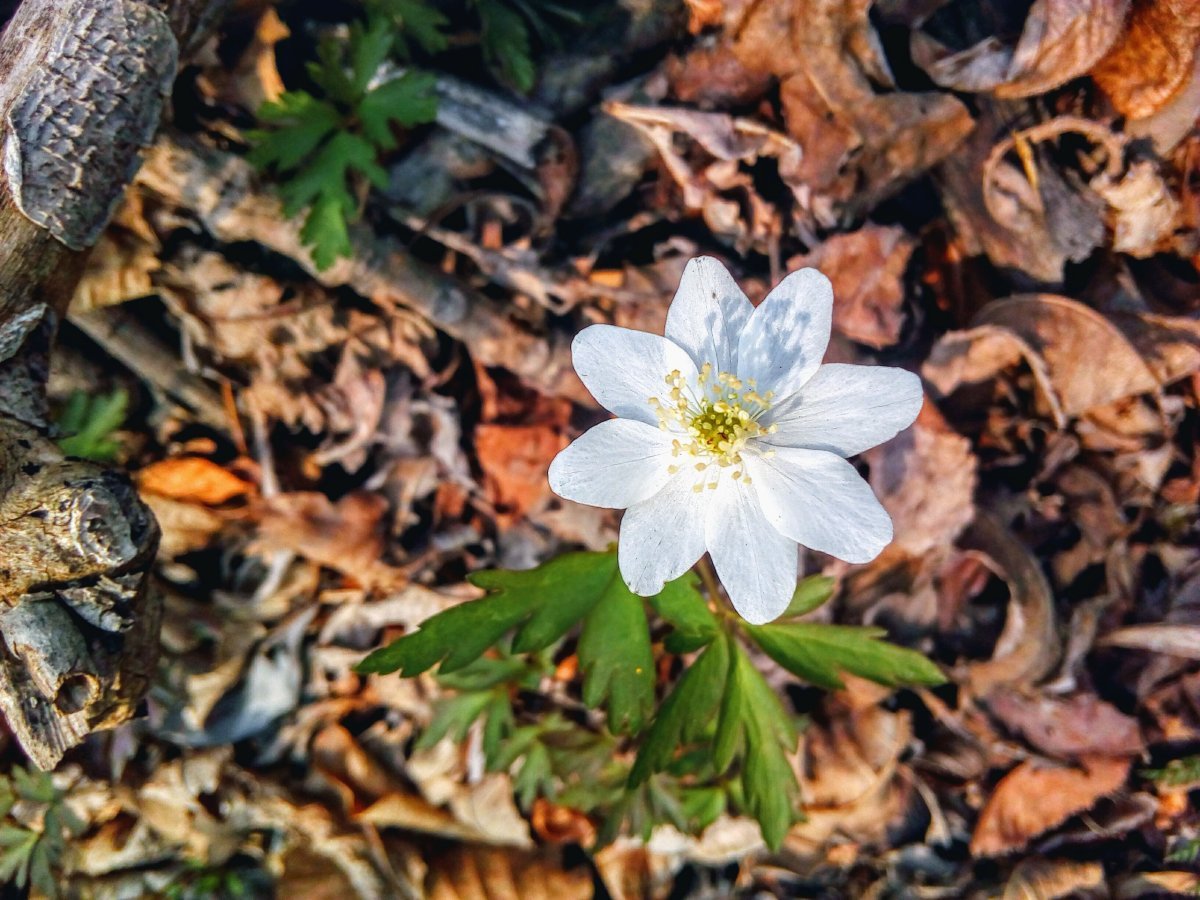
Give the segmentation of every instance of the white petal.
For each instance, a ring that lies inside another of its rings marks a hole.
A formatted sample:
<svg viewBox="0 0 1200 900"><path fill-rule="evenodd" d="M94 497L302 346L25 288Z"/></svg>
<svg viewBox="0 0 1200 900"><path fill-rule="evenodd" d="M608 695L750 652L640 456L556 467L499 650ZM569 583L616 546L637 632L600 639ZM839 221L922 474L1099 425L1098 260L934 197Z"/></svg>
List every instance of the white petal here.
<svg viewBox="0 0 1200 900"><path fill-rule="evenodd" d="M671 437L656 427L630 419L613 419L599 424L583 434L555 457L549 468L549 483L555 493L566 499L589 505L610 508L625 508L648 498L662 488L670 478L668 467L673 463Z"/></svg>
<svg viewBox="0 0 1200 900"><path fill-rule="evenodd" d="M664 377L677 369L693 384L698 373L689 355L674 343L659 335L608 325L592 325L582 330L575 338L572 346L574 366L579 376L598 403L616 415L657 426L658 419L648 401L650 397L663 397L668 388Z"/></svg>
<svg viewBox="0 0 1200 900"><path fill-rule="evenodd" d="M665 336L688 352L698 368L709 362L721 372L736 372L736 355L740 335L755 309L724 266L713 257L698 257L688 263L668 312L665 330Z"/></svg>
<svg viewBox="0 0 1200 900"><path fill-rule="evenodd" d="M826 451L779 447L772 459L746 453L743 458L758 493L766 517L776 529L804 546L824 552L851 563L864 563L873 559L892 540L892 521L867 484L848 461Z"/></svg>
<svg viewBox="0 0 1200 900"><path fill-rule="evenodd" d="M762 624L780 616L790 603L795 590L798 571L798 549L795 542L772 527L765 515L753 486L738 483L729 478L722 478L707 521L706 544L717 573L737 612L751 624Z"/></svg>
<svg viewBox="0 0 1200 900"><path fill-rule="evenodd" d="M772 408L766 421L777 426L777 432L763 439L772 445L824 450L846 457L854 455L889 439L914 421L924 401L920 377L898 368L841 364L822 365L801 389Z"/></svg>
<svg viewBox="0 0 1200 900"><path fill-rule="evenodd" d="M760 393L774 391L780 400L799 390L816 371L825 353L830 337L833 298L831 282L816 269L806 268L790 274L776 286L754 312L742 333L739 343L737 373L742 380L755 379Z"/></svg>
<svg viewBox="0 0 1200 900"><path fill-rule="evenodd" d="M619 569L630 590L642 596L651 596L661 591L665 583L679 577L698 561L704 552L704 524L706 512L712 500L712 491L694 492L693 487L697 480L686 471L672 478L665 487L652 497L630 507L626 512L621 523L618 555Z"/></svg>

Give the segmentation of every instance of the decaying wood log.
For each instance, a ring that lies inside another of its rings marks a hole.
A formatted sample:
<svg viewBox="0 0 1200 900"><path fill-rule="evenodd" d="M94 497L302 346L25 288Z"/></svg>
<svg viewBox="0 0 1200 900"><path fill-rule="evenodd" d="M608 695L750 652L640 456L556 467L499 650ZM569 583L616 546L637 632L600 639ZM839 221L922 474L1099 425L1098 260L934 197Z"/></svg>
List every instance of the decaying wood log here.
<svg viewBox="0 0 1200 900"><path fill-rule="evenodd" d="M88 462L64 457L52 439L44 393L50 344L85 262L159 125L181 55L220 12L222 0L24 0L0 39L0 125L3 154L0 197L0 596L0 710L33 763L49 769L89 732L129 719L144 695L157 653L160 606L146 591L145 576L157 544L157 525L125 478Z"/></svg>

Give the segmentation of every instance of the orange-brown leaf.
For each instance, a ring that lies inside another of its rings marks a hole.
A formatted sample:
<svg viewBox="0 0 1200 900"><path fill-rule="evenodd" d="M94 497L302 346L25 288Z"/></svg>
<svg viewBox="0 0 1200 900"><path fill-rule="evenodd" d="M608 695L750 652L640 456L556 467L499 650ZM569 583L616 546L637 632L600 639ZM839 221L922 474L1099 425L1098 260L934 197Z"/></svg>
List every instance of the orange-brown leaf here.
<svg viewBox="0 0 1200 900"><path fill-rule="evenodd" d="M201 457L179 457L167 459L151 464L139 472L137 478L141 491L180 501L210 506L220 505L236 498L244 497L254 492L254 486L216 463Z"/></svg>
<svg viewBox="0 0 1200 900"><path fill-rule="evenodd" d="M980 816L969 848L974 856L995 856L1023 848L1034 838L1061 824L1074 815L1090 808L1101 798L1118 790L1124 785L1130 768L1130 759L1093 756L1082 758L1080 768L1066 767L1030 759L1020 764L1000 781Z"/></svg>

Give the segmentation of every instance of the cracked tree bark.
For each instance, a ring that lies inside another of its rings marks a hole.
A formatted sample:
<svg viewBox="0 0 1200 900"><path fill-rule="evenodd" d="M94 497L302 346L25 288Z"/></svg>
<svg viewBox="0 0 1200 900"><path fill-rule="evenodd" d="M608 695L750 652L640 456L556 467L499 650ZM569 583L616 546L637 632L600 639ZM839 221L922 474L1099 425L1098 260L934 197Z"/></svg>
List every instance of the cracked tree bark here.
<svg viewBox="0 0 1200 900"><path fill-rule="evenodd" d="M157 657L160 604L147 590L146 576L157 545L158 528L125 477L88 462L64 457L52 439L45 396L50 344L80 275L88 250L99 237L157 128L181 58L218 15L227 0L24 0L0 40L0 369L0 710L32 762L49 769L90 732L120 723L134 714L147 688Z"/></svg>

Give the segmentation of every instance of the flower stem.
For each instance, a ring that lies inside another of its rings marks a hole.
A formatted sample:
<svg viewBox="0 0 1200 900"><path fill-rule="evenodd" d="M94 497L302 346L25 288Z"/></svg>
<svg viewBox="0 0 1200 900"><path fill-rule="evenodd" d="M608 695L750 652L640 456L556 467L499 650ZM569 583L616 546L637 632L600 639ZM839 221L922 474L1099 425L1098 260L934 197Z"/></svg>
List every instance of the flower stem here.
<svg viewBox="0 0 1200 900"><path fill-rule="evenodd" d="M696 568L709 596L710 602L720 607L722 592L710 559L707 554L698 561Z"/></svg>

